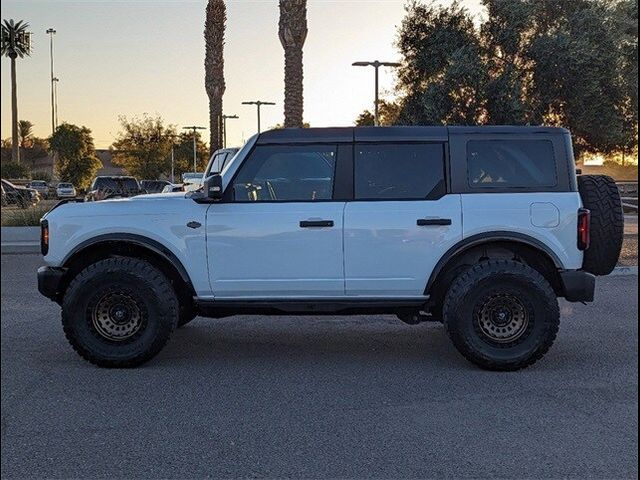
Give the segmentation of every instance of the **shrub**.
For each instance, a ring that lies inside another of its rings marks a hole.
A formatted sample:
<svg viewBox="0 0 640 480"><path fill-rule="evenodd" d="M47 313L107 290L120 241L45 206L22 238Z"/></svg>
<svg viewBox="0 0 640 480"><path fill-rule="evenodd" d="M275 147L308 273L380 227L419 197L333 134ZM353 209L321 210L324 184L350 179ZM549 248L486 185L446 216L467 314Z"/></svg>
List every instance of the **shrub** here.
<svg viewBox="0 0 640 480"><path fill-rule="evenodd" d="M12 161L4 161L0 163L0 169L2 178L8 179L29 178L30 176L30 172L29 168L25 165L21 163L17 163Z"/></svg>
<svg viewBox="0 0 640 480"><path fill-rule="evenodd" d="M36 206L32 208L11 210L9 209L3 209L1 220L1 226L11 226L15 227L22 226L39 226L41 217L49 210L49 207Z"/></svg>

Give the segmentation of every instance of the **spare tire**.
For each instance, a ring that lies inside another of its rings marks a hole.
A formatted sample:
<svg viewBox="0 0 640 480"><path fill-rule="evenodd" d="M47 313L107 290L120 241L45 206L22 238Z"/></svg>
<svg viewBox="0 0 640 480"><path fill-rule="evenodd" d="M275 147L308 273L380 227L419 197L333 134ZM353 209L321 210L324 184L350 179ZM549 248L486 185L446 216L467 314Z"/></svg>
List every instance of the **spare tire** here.
<svg viewBox="0 0 640 480"><path fill-rule="evenodd" d="M590 247L584 253L583 269L595 275L607 275L611 273L617 264L622 247L624 232L624 216L621 198L615 182L611 177L602 175L580 175L578 179L578 188L584 207L591 211Z"/></svg>

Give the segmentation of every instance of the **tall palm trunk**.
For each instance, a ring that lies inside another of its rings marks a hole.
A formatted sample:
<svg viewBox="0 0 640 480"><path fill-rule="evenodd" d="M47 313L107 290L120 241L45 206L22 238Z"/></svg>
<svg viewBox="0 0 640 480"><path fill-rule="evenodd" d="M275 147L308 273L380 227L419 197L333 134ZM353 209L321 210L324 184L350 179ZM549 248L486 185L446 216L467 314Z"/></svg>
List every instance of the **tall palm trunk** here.
<svg viewBox="0 0 640 480"><path fill-rule="evenodd" d="M224 69L224 35L226 19L226 8L224 0L209 0L206 9L206 17L204 34L206 47L205 58L205 87L209 100L210 132L210 154L222 147L222 129L223 95L225 90Z"/></svg>
<svg viewBox="0 0 640 480"><path fill-rule="evenodd" d="M12 101L11 105L12 113L12 161L16 163L20 161L20 155L18 137L18 118L17 95L16 63L16 56L12 55L10 58L11 62L11 89L12 95L11 97Z"/></svg>
<svg viewBox="0 0 640 480"><path fill-rule="evenodd" d="M280 0L279 37L285 53L285 90L284 113L284 126L301 128L303 123L303 46L307 35L306 0Z"/></svg>

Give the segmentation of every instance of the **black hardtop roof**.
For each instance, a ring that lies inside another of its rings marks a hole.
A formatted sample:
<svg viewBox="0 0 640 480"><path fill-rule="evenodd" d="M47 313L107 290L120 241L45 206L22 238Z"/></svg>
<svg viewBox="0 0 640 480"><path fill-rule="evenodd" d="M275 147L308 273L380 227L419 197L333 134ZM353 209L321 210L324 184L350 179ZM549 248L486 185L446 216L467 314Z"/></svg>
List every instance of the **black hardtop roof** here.
<svg viewBox="0 0 640 480"><path fill-rule="evenodd" d="M549 134L562 135L569 134L569 130L559 127L531 126L507 126L490 125L486 126L423 126L353 127L301 128L289 128L266 131L260 134L257 140L257 144L296 143L334 143L360 141L366 142L391 141L447 141L450 135L489 134Z"/></svg>

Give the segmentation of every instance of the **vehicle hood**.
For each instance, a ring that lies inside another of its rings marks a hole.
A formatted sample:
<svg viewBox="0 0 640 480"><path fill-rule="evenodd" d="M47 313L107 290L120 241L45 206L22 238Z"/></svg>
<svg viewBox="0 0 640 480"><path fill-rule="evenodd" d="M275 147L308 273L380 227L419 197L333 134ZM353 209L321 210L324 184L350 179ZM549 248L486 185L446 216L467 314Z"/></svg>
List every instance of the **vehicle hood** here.
<svg viewBox="0 0 640 480"><path fill-rule="evenodd" d="M186 197L185 192L147 194L126 198L120 198L89 202L71 202L58 204L46 214L44 218L64 218L104 216L143 215L163 215L179 213L185 210L185 205L190 205L196 203L191 199Z"/></svg>

